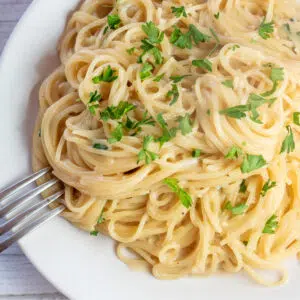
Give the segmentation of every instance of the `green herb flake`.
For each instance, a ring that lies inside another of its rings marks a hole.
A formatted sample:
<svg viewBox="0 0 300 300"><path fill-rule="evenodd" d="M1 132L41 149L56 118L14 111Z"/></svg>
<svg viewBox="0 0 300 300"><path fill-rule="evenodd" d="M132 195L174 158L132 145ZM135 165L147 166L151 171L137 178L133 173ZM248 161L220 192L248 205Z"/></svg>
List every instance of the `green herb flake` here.
<svg viewBox="0 0 300 300"><path fill-rule="evenodd" d="M264 197L269 190L275 187L276 187L276 183L275 181L271 181L270 179L263 185L262 190L260 194Z"/></svg>
<svg viewBox="0 0 300 300"><path fill-rule="evenodd" d="M184 136L192 132L192 123L190 117L191 116L187 113L184 117L180 116L178 119L179 123L179 128L181 131L182 135L184 135Z"/></svg>
<svg viewBox="0 0 300 300"><path fill-rule="evenodd" d="M99 102L101 101L102 97L98 92L97 89L95 92L91 92L89 101L87 105L87 107L91 114L94 116L96 115L96 109L99 108Z"/></svg>
<svg viewBox="0 0 300 300"><path fill-rule="evenodd" d="M192 199L190 195L182 188L179 186L179 182L178 179L172 178L167 178L163 180L163 183L167 185L174 193L176 193L179 198L179 199L184 207L189 208L192 206Z"/></svg>
<svg viewBox="0 0 300 300"><path fill-rule="evenodd" d="M175 6L171 7L172 11L173 14L178 18L182 17L180 16L187 17L187 14L184 6L178 7L173 7Z"/></svg>
<svg viewBox="0 0 300 300"><path fill-rule="evenodd" d="M299 126L300 126L300 112L294 112L293 115L293 123Z"/></svg>
<svg viewBox="0 0 300 300"><path fill-rule="evenodd" d="M111 134L111 138L108 139L108 142L111 144L121 141L121 140L123 137L123 126L122 124L118 124L118 126L113 130Z"/></svg>
<svg viewBox="0 0 300 300"><path fill-rule="evenodd" d="M192 63L193 66L199 67L206 70L210 72L212 72L212 62L210 60L206 59L201 59L199 60L193 60Z"/></svg>
<svg viewBox="0 0 300 300"><path fill-rule="evenodd" d="M270 38L272 33L274 32L274 23L273 21L268 23L266 23L266 18L265 16L262 22L259 27L258 31L260 36L265 40Z"/></svg>
<svg viewBox="0 0 300 300"><path fill-rule="evenodd" d="M234 160L238 158L243 153L242 149L236 146L232 146L234 147L231 147L229 151L225 157L227 159Z"/></svg>
<svg viewBox="0 0 300 300"><path fill-rule="evenodd" d="M160 147L161 146L165 143L169 141L176 136L177 130L177 128L173 128L169 129L168 126L168 125L164 119L162 113L159 113L157 116L157 121L160 125L162 129L163 133L161 137L157 138L156 141L160 143Z"/></svg>
<svg viewBox="0 0 300 300"><path fill-rule="evenodd" d="M242 163L241 168L242 173L249 173L255 170L259 169L263 167L267 164L263 156L261 155L255 155L247 154L244 158Z"/></svg>
<svg viewBox="0 0 300 300"><path fill-rule="evenodd" d="M240 45L236 44L232 46L231 49L232 51L236 51L236 49L240 48Z"/></svg>
<svg viewBox="0 0 300 300"><path fill-rule="evenodd" d="M97 221L97 224L103 224L101 223L105 222L104 213L102 212L99 217Z"/></svg>
<svg viewBox="0 0 300 300"><path fill-rule="evenodd" d="M132 135L134 136L142 130L142 126L155 126L155 120L151 117L152 116L148 117L148 111L144 112L142 120L138 121L135 121L131 120L127 115L127 119L124 125L126 129L131 130L135 130L135 131Z"/></svg>
<svg viewBox="0 0 300 300"><path fill-rule="evenodd" d="M159 158L159 155L153 152L148 149L151 142L155 141L154 140L153 136L145 136L143 141L143 145L142 149L139 153L138 155L138 159L137 163L139 164L140 162L144 160L147 165L158 158Z"/></svg>
<svg viewBox="0 0 300 300"><path fill-rule="evenodd" d="M108 150L109 148L109 147L103 144L99 143L94 143L93 146L94 149L103 150Z"/></svg>
<svg viewBox="0 0 300 300"><path fill-rule="evenodd" d="M269 234L275 234L277 227L278 229L279 222L277 221L277 217L276 215L272 215L267 221L263 230L262 233Z"/></svg>
<svg viewBox="0 0 300 300"><path fill-rule="evenodd" d="M147 78L152 76L152 72L153 68L152 64L151 64L147 62L145 63L144 63L141 70L140 75L141 80L145 80Z"/></svg>
<svg viewBox="0 0 300 300"><path fill-rule="evenodd" d="M134 47L131 48L127 49L126 51L129 55L133 55L135 50L137 49Z"/></svg>
<svg viewBox="0 0 300 300"><path fill-rule="evenodd" d="M230 211L232 211L230 212L234 215L240 215L245 213L248 208L249 207L245 204L239 204L235 206L232 206L231 202L229 201L225 204L224 209Z"/></svg>
<svg viewBox="0 0 300 300"><path fill-rule="evenodd" d="M245 194L247 189L246 182L245 178L241 183L239 189L239 193Z"/></svg>
<svg viewBox="0 0 300 300"><path fill-rule="evenodd" d="M234 88L233 84L233 80L226 80L222 82L223 85L229 88L233 88L232 89Z"/></svg>
<svg viewBox="0 0 300 300"><path fill-rule="evenodd" d="M121 23L121 19L120 19L119 15L114 14L112 15L108 15L107 20L108 18L108 25L110 29L114 30L120 27Z"/></svg>
<svg viewBox="0 0 300 300"><path fill-rule="evenodd" d="M211 110L209 108L206 112L207 115L210 116L211 116Z"/></svg>
<svg viewBox="0 0 300 300"><path fill-rule="evenodd" d="M281 150L280 153L286 152L289 153L294 151L295 149L295 145L293 132L291 126L287 126L286 128L288 132L288 133L282 144Z"/></svg>
<svg viewBox="0 0 300 300"><path fill-rule="evenodd" d="M220 12L219 12L215 14L214 15L215 19L217 19L218 20L220 16Z"/></svg>
<svg viewBox="0 0 300 300"><path fill-rule="evenodd" d="M284 69L282 68L278 68L272 67L271 72L270 79L272 80L273 84L273 86L271 90L266 92L262 94L263 97L267 97L272 95L276 90L279 84L279 82L284 80Z"/></svg>
<svg viewBox="0 0 300 300"><path fill-rule="evenodd" d="M97 84L101 82L107 82L109 83L114 81L119 77L113 75L117 72L114 70L113 71L110 65L105 69L104 69L101 75L92 78L93 83Z"/></svg>
<svg viewBox="0 0 300 300"><path fill-rule="evenodd" d="M91 236L98 236L99 232L96 230L92 231L90 233Z"/></svg>
<svg viewBox="0 0 300 300"><path fill-rule="evenodd" d="M200 149L195 149L194 151L193 149L192 156L192 157L197 158L201 156L202 152Z"/></svg>
<svg viewBox="0 0 300 300"><path fill-rule="evenodd" d="M183 75L181 76L171 76L170 78L173 82L175 84L180 82L181 81L185 78L189 76L192 76L190 75Z"/></svg>
<svg viewBox="0 0 300 300"><path fill-rule="evenodd" d="M119 120L129 112L137 108L136 107L136 106L128 102L122 101L117 105L119 106L113 106L113 105L108 107L103 111L100 114L102 120L106 122L110 119L113 120Z"/></svg>
<svg viewBox="0 0 300 300"><path fill-rule="evenodd" d="M154 82L160 82L162 80L165 75L165 73L161 73L163 74L158 75L155 77L153 79Z"/></svg>
<svg viewBox="0 0 300 300"><path fill-rule="evenodd" d="M169 91L168 92L166 96L169 98L173 98L172 99L169 105L171 106L175 104L178 100L179 96L179 92L178 87L176 84L172 84L172 89Z"/></svg>

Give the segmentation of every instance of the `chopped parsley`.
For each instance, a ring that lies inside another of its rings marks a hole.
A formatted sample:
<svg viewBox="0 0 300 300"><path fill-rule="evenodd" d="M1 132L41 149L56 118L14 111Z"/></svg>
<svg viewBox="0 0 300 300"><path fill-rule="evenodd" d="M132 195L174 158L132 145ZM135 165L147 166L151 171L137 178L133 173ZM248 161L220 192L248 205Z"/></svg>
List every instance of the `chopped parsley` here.
<svg viewBox="0 0 300 300"><path fill-rule="evenodd" d="M300 126L300 112L294 112L293 115L293 123L299 126Z"/></svg>
<svg viewBox="0 0 300 300"><path fill-rule="evenodd" d="M97 115L96 114L96 109L99 108L99 102L101 101L102 97L98 92L97 89L94 93L92 92L90 93L90 97L89 101L87 105L88 109L93 116Z"/></svg>
<svg viewBox="0 0 300 300"><path fill-rule="evenodd" d="M210 56L217 50L221 43L220 44L220 40L213 28L211 28L209 29L216 42L216 44L213 49L209 52L208 56Z"/></svg>
<svg viewBox="0 0 300 300"><path fill-rule="evenodd" d="M220 12L219 12L215 14L214 15L215 19L217 19L218 20L220 16Z"/></svg>
<svg viewBox="0 0 300 300"><path fill-rule="evenodd" d="M160 147L161 146L165 143L169 141L176 136L177 130L177 128L173 128L169 129L168 126L168 125L164 119L162 113L159 113L157 116L157 121L160 125L162 129L163 133L161 137L157 138L156 141L160 143Z"/></svg>
<svg viewBox="0 0 300 300"><path fill-rule="evenodd" d="M262 232L266 234L275 234L277 228L279 224L278 220L277 222L277 217L276 215L272 215L267 221L264 228Z"/></svg>
<svg viewBox="0 0 300 300"><path fill-rule="evenodd" d="M137 48L133 47L126 50L126 52L130 55L132 55L136 49Z"/></svg>
<svg viewBox="0 0 300 300"><path fill-rule="evenodd" d="M247 188L246 184L246 180L244 179L241 183L239 189L239 193L244 193L242 194L246 193Z"/></svg>
<svg viewBox="0 0 300 300"><path fill-rule="evenodd" d="M181 131L182 135L184 135L184 136L192 132L192 122L190 118L190 115L187 113L184 117L180 116L178 119L179 123L179 128Z"/></svg>
<svg viewBox="0 0 300 300"><path fill-rule="evenodd" d="M131 130L135 130L135 132L131 135L134 136L142 130L142 126L155 126L155 120L151 117L152 116L148 117L148 111L144 112L143 117L141 121L132 121L127 115L127 119L124 126L125 126L126 129Z"/></svg>
<svg viewBox="0 0 300 300"><path fill-rule="evenodd" d="M272 33L274 32L274 23L273 21L268 23L266 23L266 18L265 16L262 22L259 27L258 31L260 36L265 40L270 38Z"/></svg>
<svg viewBox="0 0 300 300"><path fill-rule="evenodd" d="M243 154L243 153L242 149L236 146L233 146L229 151L225 157L226 158L231 160L235 160L236 159L241 155Z"/></svg>
<svg viewBox="0 0 300 300"><path fill-rule="evenodd" d="M268 191L276 186L276 182L275 181L271 181L270 179L263 185L262 190L260 194L264 197Z"/></svg>
<svg viewBox="0 0 300 300"><path fill-rule="evenodd" d="M201 156L202 152L200 149L195 149L194 151L193 149L192 156L192 157L197 158Z"/></svg>
<svg viewBox="0 0 300 300"><path fill-rule="evenodd" d="M136 106L128 102L122 101L117 105L119 106L113 106L113 105L108 107L102 112L100 114L102 120L107 122L110 119L114 120L118 120L120 119L130 111L136 109Z"/></svg>
<svg viewBox="0 0 300 300"><path fill-rule="evenodd" d="M263 97L267 97L272 95L276 90L278 86L279 82L284 80L284 69L282 68L276 68L272 67L271 72L270 79L272 80L273 84L273 86L271 90L262 94Z"/></svg>
<svg viewBox="0 0 300 300"><path fill-rule="evenodd" d="M123 136L123 126L121 122L112 132L111 134L111 138L108 139L108 142L111 144L121 141L121 140Z"/></svg>
<svg viewBox="0 0 300 300"><path fill-rule="evenodd" d="M170 78L173 82L175 84L180 82L181 81L185 78L189 76L192 76L190 75L183 75L181 76L171 76Z"/></svg>
<svg viewBox="0 0 300 300"><path fill-rule="evenodd" d="M96 230L94 230L90 232L90 235L93 236L98 236L99 232Z"/></svg>
<svg viewBox="0 0 300 300"><path fill-rule="evenodd" d="M211 110L209 108L206 113L209 117L211 114Z"/></svg>
<svg viewBox="0 0 300 300"><path fill-rule="evenodd" d="M193 66L199 67L206 70L210 72L212 72L212 62L210 60L206 59L201 59L199 60L193 60L192 63Z"/></svg>
<svg viewBox="0 0 300 300"><path fill-rule="evenodd" d="M187 33L183 33L177 26L174 26L174 30L171 35L170 40L171 43L176 46L182 49L186 48L191 49L193 44L192 45L193 40L196 45L200 42L202 43L207 42L211 39L211 37L199 31L195 25L190 24L189 26L189 30Z"/></svg>
<svg viewBox="0 0 300 300"><path fill-rule="evenodd" d="M291 126L287 126L286 128L288 132L288 133L282 144L281 150L280 153L286 152L289 153L294 151L295 149L295 145L293 132L291 128Z"/></svg>
<svg viewBox="0 0 300 300"><path fill-rule="evenodd" d="M257 169L264 167L266 164L266 162L263 156L261 155L256 155L246 154L246 155L243 160L241 167L242 174L243 173L249 173Z"/></svg>
<svg viewBox="0 0 300 300"><path fill-rule="evenodd" d="M152 64L151 64L147 62L143 64L142 67L140 74L140 76L141 80L145 80L147 78L152 76L152 72L153 68Z"/></svg>
<svg viewBox="0 0 300 300"><path fill-rule="evenodd" d="M234 88L233 84L233 80L226 80L222 82L223 85L229 88L233 88L232 89Z"/></svg>
<svg viewBox="0 0 300 300"><path fill-rule="evenodd" d="M138 58L138 63L142 63L143 62L143 58L146 53L152 54L155 60L156 65L157 64L162 64L163 60L162 54L160 50L156 47L163 41L164 37L164 33L160 31L152 21L151 21L142 25L142 29L145 33L147 36L147 38L143 39L141 48L143 51L142 55Z"/></svg>
<svg viewBox="0 0 300 300"><path fill-rule="evenodd" d="M120 27L121 23L121 19L120 19L119 15L114 14L112 15L108 15L107 19L108 21L108 25L104 30L104 34L110 29L114 30Z"/></svg>
<svg viewBox="0 0 300 300"><path fill-rule="evenodd" d="M180 16L187 17L187 14L184 6L180 6L182 7L171 7L172 11L173 14L178 18L182 17Z"/></svg>
<svg viewBox="0 0 300 300"><path fill-rule="evenodd" d="M107 82L109 83L114 81L119 77L113 75L117 72L114 70L113 71L110 65L105 69L104 69L101 75L94 77L93 76L92 82L96 84L102 82Z"/></svg>
<svg viewBox="0 0 300 300"><path fill-rule="evenodd" d="M159 155L153 152L148 149L151 142L155 141L154 140L153 136L145 136L143 141L143 145L142 149L139 153L138 155L138 159L137 163L139 163L144 160L147 163L145 164L149 164L153 161L156 160L159 156Z"/></svg>
<svg viewBox="0 0 300 300"><path fill-rule="evenodd" d="M173 98L172 99L169 105L171 106L175 104L178 100L179 96L179 92L178 87L176 84L172 84L172 89L169 91L168 92L166 96L169 98Z"/></svg>
<svg viewBox="0 0 300 300"><path fill-rule="evenodd" d="M229 201L225 203L224 209L229 211L234 215L240 215L245 213L248 208L249 207L245 204L239 204L235 206L232 206L231 202Z"/></svg>
<svg viewBox="0 0 300 300"><path fill-rule="evenodd" d="M190 195L182 188L179 186L179 182L178 179L172 178L167 178L163 180L163 183L167 185L174 193L176 193L179 198L179 199L184 207L189 208L192 206L192 199Z"/></svg>
<svg viewBox="0 0 300 300"><path fill-rule="evenodd" d="M165 73L161 73L163 74L158 75L155 77L153 79L154 82L160 82L161 80L165 75Z"/></svg>
<svg viewBox="0 0 300 300"><path fill-rule="evenodd" d="M107 150L110 148L104 144L98 143L94 143L93 146L94 149L103 150Z"/></svg>
<svg viewBox="0 0 300 300"><path fill-rule="evenodd" d="M103 212L102 212L99 217L97 221L97 224L101 224L105 221L104 214Z"/></svg>
<svg viewBox="0 0 300 300"><path fill-rule="evenodd" d="M231 49L233 51L234 51L239 48L240 48L240 45L236 44L232 46Z"/></svg>

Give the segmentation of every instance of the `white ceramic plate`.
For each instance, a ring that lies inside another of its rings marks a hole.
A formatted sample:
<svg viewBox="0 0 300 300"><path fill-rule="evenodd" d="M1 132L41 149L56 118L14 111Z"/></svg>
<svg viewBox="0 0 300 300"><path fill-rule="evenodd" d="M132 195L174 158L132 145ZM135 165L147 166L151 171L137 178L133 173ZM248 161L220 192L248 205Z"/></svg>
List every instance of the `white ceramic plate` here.
<svg viewBox="0 0 300 300"><path fill-rule="evenodd" d="M300 291L300 286L298 282L300 277L300 264L295 261L289 264L290 274L290 282L283 287L267 289L259 286L243 275L229 275L215 276L208 278L188 278L175 281L158 281L148 274L131 271L115 257L113 241L105 237L96 238L75 228L61 218L57 218L24 238L20 243L24 252L40 272L63 293L71 299L86 300L102 299L161 300L203 299L207 300L226 299L255 299L259 300L272 299L299 299ZM31 135L38 105L38 90L41 80L47 76L58 64L56 53L57 42L62 32L68 15L78 4L78 0L35 0L17 26L3 53L0 66L1 107L0 114L1 125L0 130L1 141L0 154L0 187L30 172Z"/></svg>

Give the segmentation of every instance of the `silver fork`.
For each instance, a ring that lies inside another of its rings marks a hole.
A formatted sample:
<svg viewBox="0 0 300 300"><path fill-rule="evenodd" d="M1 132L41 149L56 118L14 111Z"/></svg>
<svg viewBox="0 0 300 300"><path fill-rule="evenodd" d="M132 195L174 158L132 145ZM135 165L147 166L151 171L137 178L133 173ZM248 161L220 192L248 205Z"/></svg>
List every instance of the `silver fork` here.
<svg viewBox="0 0 300 300"><path fill-rule="evenodd" d="M33 189L28 192L22 193L23 189L41 177L48 173L51 169L49 168L45 168L31 175L0 192L0 218L6 219L0 225L0 253L10 246L25 235L51 219L61 213L66 208L62 205L61 205L52 210L43 211L44 208L58 199L65 193L61 190L42 201L32 204L30 201L55 184L59 182L59 180L55 178Z"/></svg>

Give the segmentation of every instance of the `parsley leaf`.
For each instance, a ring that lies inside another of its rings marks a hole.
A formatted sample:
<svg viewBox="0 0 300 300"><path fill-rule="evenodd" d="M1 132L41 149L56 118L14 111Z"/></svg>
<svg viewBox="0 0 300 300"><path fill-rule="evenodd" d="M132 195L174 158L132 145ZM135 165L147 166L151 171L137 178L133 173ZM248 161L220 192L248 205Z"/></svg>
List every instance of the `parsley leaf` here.
<svg viewBox="0 0 300 300"><path fill-rule="evenodd" d="M90 233L91 236L98 236L99 232L96 230L92 231Z"/></svg>
<svg viewBox="0 0 300 300"><path fill-rule="evenodd" d="M266 195L267 191L275 187L276 186L276 182L275 181L271 181L270 179L263 185L262 190L260 194L264 197Z"/></svg>
<svg viewBox="0 0 300 300"><path fill-rule="evenodd" d="M264 167L266 164L266 162L263 156L261 155L255 155L247 154L244 158L242 163L241 168L242 173L249 173L257 169Z"/></svg>
<svg viewBox="0 0 300 300"><path fill-rule="evenodd" d="M123 126L121 123L112 131L111 136L112 137L108 139L108 142L111 144L121 141L121 140L123 136Z"/></svg>
<svg viewBox="0 0 300 300"><path fill-rule="evenodd" d="M214 15L215 19L217 19L218 20L220 16L220 12L219 12L215 14Z"/></svg>
<svg viewBox="0 0 300 300"><path fill-rule="evenodd" d="M225 109L220 111L220 114L224 115L228 115L226 116L237 119L245 118L246 116L245 111L246 113L249 109L248 105L238 105L240 106L236 106Z"/></svg>
<svg viewBox="0 0 300 300"><path fill-rule="evenodd" d="M160 125L163 131L163 135L155 140L160 143L160 145L161 147L164 143L169 141L176 136L177 130L177 128L173 128L169 129L167 124L163 117L162 113L159 113L157 116L157 121Z"/></svg>
<svg viewBox="0 0 300 300"><path fill-rule="evenodd" d="M229 201L225 204L224 209L225 209L229 211L234 215L240 215L244 213L245 213L248 208L249 207L245 204L239 204L235 206L232 206L231 202Z"/></svg>
<svg viewBox="0 0 300 300"><path fill-rule="evenodd" d="M192 123L190 117L191 116L187 113L184 117L180 116L178 119L179 123L179 127L181 131L182 135L184 135L184 136L192 132Z"/></svg>
<svg viewBox="0 0 300 300"><path fill-rule="evenodd" d="M176 193L184 207L189 208L192 206L192 199L190 195L182 188L180 187L178 183L179 183L178 179L172 178L167 178L163 180L163 183L167 185L174 193Z"/></svg>
<svg viewBox="0 0 300 300"><path fill-rule="evenodd" d="M273 21L268 23L266 23L266 18L265 16L262 22L259 27L258 32L259 30L259 35L264 39L269 39L274 31L274 23Z"/></svg>
<svg viewBox="0 0 300 300"><path fill-rule="evenodd" d="M154 82L160 82L161 80L165 75L165 73L161 73L163 74L158 75L154 78L153 79Z"/></svg>
<svg viewBox="0 0 300 300"><path fill-rule="evenodd" d="M262 94L263 97L267 97L272 95L276 90L278 86L279 82L284 80L284 69L282 68L274 68L274 66L271 70L270 80L271 79L273 83L273 86L271 90L266 92Z"/></svg>
<svg viewBox="0 0 300 300"><path fill-rule="evenodd" d="M112 15L108 15L107 20L108 18L108 25L110 29L114 30L120 27L121 21L120 17L119 16L119 15L114 14Z"/></svg>
<svg viewBox="0 0 300 300"><path fill-rule="evenodd" d="M216 42L216 43L213 49L209 52L208 56L211 56L216 50L217 52L217 50L221 43L220 44L220 40L213 28L210 28L210 31Z"/></svg>
<svg viewBox="0 0 300 300"><path fill-rule="evenodd" d="M149 42L152 44L159 44L163 41L164 37L164 33L160 31L152 21L142 25L142 30L147 34Z"/></svg>
<svg viewBox="0 0 300 300"><path fill-rule="evenodd" d="M286 128L288 132L288 133L282 144L281 150L280 153L286 152L289 153L294 151L295 149L295 145L293 132L291 128L291 126L287 126Z"/></svg>
<svg viewBox="0 0 300 300"><path fill-rule="evenodd" d="M187 14L184 6L180 6L182 7L171 7L172 11L173 14L178 18L182 17L180 16L187 17Z"/></svg>
<svg viewBox="0 0 300 300"><path fill-rule="evenodd" d="M113 106L113 105L108 107L102 112L100 114L102 120L107 122L110 119L114 120L118 120L120 119L126 114L130 111L136 109L136 106L127 102L122 101L117 105L119 106Z"/></svg>
<svg viewBox="0 0 300 300"><path fill-rule="evenodd" d="M101 75L94 77L93 76L92 82L96 84L102 82L112 82L118 78L118 76L114 76L114 73L116 73L116 71L111 69L111 68L110 64L106 69L104 69Z"/></svg>
<svg viewBox="0 0 300 300"><path fill-rule="evenodd" d="M169 91L168 92L166 96L170 98L173 97L169 105L171 106L177 102L179 97L179 92L178 88L176 84L172 84L172 89Z"/></svg>
<svg viewBox="0 0 300 300"><path fill-rule="evenodd" d="M225 157L227 159L234 160L238 158L243 153L241 148L237 147L238 146L233 146L229 151Z"/></svg>
<svg viewBox="0 0 300 300"><path fill-rule="evenodd" d="M174 84L178 83L184 79L185 77L192 76L190 75L183 75L181 76L171 76L170 79L174 81L173 82Z"/></svg>
<svg viewBox="0 0 300 300"><path fill-rule="evenodd" d="M226 80L222 82L223 85L229 88L233 88L232 89L234 88L233 84L233 80Z"/></svg>
<svg viewBox="0 0 300 300"><path fill-rule="evenodd" d="M246 192L247 188L246 184L246 180L245 179L241 182L239 190L239 193L243 193L244 194Z"/></svg>
<svg viewBox="0 0 300 300"><path fill-rule="evenodd" d="M201 156L202 152L200 149L195 149L194 151L193 149L192 156L195 158L197 158Z"/></svg>
<svg viewBox="0 0 300 300"><path fill-rule="evenodd" d="M133 137L135 135L142 130L142 126L155 126L155 122L153 118L151 117L152 116L148 117L148 111L144 112L143 117L141 121L132 121L127 115L127 119L125 125L124 125L126 129L131 130L136 130L136 131L133 135L132 133Z"/></svg>
<svg viewBox="0 0 300 300"><path fill-rule="evenodd" d="M99 217L97 221L97 224L101 224L105 221L104 214L103 212L102 212Z"/></svg>
<svg viewBox="0 0 300 300"><path fill-rule="evenodd" d="M201 59L199 60L194 60L192 61L192 65L198 67L202 68L210 72L212 72L212 62L210 60L206 59Z"/></svg>
<svg viewBox="0 0 300 300"><path fill-rule="evenodd" d="M132 55L136 49L137 48L133 47L126 50L126 52L130 55Z"/></svg>
<svg viewBox="0 0 300 300"><path fill-rule="evenodd" d="M294 112L293 115L293 123L299 126L300 126L300 112Z"/></svg>
<svg viewBox="0 0 300 300"><path fill-rule="evenodd" d="M233 51L234 51L239 48L240 48L240 45L236 44L232 46L231 49Z"/></svg>
<svg viewBox="0 0 300 300"><path fill-rule="evenodd" d="M196 45L200 42L202 43L207 42L212 38L210 36L203 33L199 31L195 25L191 24L189 26L189 32L191 35Z"/></svg>
<svg viewBox="0 0 300 300"><path fill-rule="evenodd" d="M153 136L145 136L143 141L143 145L142 149L139 153L138 155L138 159L137 163L139 163L144 160L145 160L146 164L150 164L152 161L156 160L159 156L159 155L149 150L148 148L151 142L155 141L154 140Z"/></svg>
<svg viewBox="0 0 300 300"><path fill-rule="evenodd" d="M87 105L87 107L91 114L95 116L96 114L96 109L99 108L99 102L100 102L102 98L101 94L98 94L98 93L97 89L93 94L91 91L89 101Z"/></svg>
<svg viewBox="0 0 300 300"><path fill-rule="evenodd" d="M103 150L108 150L109 148L109 147L103 144L99 143L94 143L93 146L94 149Z"/></svg>
<svg viewBox="0 0 300 300"><path fill-rule="evenodd" d="M144 63L141 70L140 75L141 80L144 80L152 75L153 66L150 63L146 62L147 63Z"/></svg>
<svg viewBox="0 0 300 300"><path fill-rule="evenodd" d="M277 228L279 223L277 220L277 216L276 215L272 215L267 221L264 228L262 232L266 234L275 234Z"/></svg>

